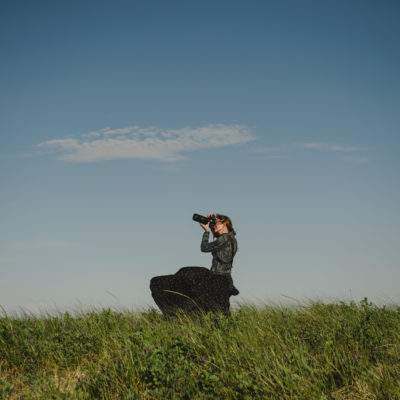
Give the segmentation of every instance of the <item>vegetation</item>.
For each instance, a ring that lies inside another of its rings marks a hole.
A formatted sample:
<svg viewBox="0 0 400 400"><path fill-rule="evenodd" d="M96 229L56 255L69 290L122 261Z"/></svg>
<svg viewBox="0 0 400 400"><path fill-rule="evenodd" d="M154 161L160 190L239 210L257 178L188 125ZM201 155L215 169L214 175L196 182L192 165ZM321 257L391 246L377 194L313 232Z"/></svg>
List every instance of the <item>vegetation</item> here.
<svg viewBox="0 0 400 400"><path fill-rule="evenodd" d="M223 399L332 399L393 400L400 399L400 307L378 307L364 299L360 304L339 302L335 304L314 303L293 307L277 305L254 306L242 305L235 309L230 317L214 314L199 316L179 316L167 319L155 310L136 312L105 310L37 316L26 314L11 317L4 315L0 320L0 399Z"/></svg>

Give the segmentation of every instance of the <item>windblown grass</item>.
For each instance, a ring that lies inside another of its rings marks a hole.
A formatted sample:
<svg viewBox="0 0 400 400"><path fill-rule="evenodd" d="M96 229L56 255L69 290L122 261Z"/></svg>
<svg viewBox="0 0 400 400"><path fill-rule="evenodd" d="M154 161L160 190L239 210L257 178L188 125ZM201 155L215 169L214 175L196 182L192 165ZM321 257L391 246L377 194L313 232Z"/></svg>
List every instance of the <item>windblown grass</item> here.
<svg viewBox="0 0 400 400"><path fill-rule="evenodd" d="M379 307L364 300L359 304L342 302L335 304L313 303L294 307L271 305L260 306L240 305L229 318L214 314L200 316L181 316L167 319L154 310L147 312L118 312L110 309L72 314L44 315L37 317L28 314L0 318L0 399L227 399L280 399L393 400L400 399L400 307Z"/></svg>

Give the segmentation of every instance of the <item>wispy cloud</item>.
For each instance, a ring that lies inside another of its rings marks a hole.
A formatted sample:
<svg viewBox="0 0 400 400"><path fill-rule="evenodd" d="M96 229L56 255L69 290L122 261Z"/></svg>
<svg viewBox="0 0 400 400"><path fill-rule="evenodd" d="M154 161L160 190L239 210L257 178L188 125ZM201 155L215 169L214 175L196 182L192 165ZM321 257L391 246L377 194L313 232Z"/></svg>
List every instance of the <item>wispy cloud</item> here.
<svg viewBox="0 0 400 400"><path fill-rule="evenodd" d="M343 157L344 160L350 162L354 164L364 164L368 163L368 158L364 156L360 156L358 153L365 150L365 148L353 146L347 146L328 143L318 142L310 142L308 143L300 143L296 144L297 147L302 149L311 150L324 151L346 153L352 153L352 155L350 156Z"/></svg>
<svg viewBox="0 0 400 400"><path fill-rule="evenodd" d="M301 143L295 144L296 147L304 149L317 150L333 151L346 152L356 152L364 149L361 148L352 146L345 146L333 144L318 142L311 142L309 143Z"/></svg>
<svg viewBox="0 0 400 400"><path fill-rule="evenodd" d="M162 129L155 127L142 128L138 126L133 126L115 129L107 128L81 135L77 138L67 138L48 140L37 145L38 148L47 149L53 152L60 153L59 159L74 162L91 162L115 159L132 158L165 161L177 161L185 159L185 153L198 150L245 144L255 138L248 127L241 125L232 125L216 124L198 128L186 127L179 129Z"/></svg>
<svg viewBox="0 0 400 400"><path fill-rule="evenodd" d="M336 144L320 142L304 142L302 143L293 143L289 145L283 145L276 147L253 147L249 148L249 151L255 154L257 159L269 159L288 158L289 153L308 150L313 151L319 151L343 153L347 154L349 153L353 154L342 158L349 162L357 164L363 164L368 162L367 157L358 155L360 154L358 153L367 149L361 147L340 145Z"/></svg>

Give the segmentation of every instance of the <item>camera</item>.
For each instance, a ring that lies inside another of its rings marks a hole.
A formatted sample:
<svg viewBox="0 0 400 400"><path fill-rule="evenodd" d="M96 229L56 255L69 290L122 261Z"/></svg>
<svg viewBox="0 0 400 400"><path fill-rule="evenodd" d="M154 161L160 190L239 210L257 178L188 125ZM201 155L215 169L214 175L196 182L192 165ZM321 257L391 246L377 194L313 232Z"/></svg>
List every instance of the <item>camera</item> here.
<svg viewBox="0 0 400 400"><path fill-rule="evenodd" d="M205 217L201 215L197 214L194 214L192 218L194 222L195 221L206 225L210 222L209 227L213 232L216 224L216 219L215 215L213 215L209 217Z"/></svg>

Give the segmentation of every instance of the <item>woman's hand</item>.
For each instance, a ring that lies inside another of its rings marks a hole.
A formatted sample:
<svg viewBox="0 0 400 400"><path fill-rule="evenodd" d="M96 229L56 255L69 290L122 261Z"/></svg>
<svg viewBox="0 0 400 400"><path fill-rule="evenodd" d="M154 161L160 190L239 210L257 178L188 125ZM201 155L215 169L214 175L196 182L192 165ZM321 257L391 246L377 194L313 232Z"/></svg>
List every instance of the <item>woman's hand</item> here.
<svg viewBox="0 0 400 400"><path fill-rule="evenodd" d="M205 225L200 223L200 224L205 231L210 232L210 230L209 226L210 222L209 222ZM207 218L209 218L215 214L211 213L208 213L207 216Z"/></svg>
<svg viewBox="0 0 400 400"><path fill-rule="evenodd" d="M208 221L207 225L205 225L201 223L200 224L203 229L208 232L210 232L209 223Z"/></svg>

